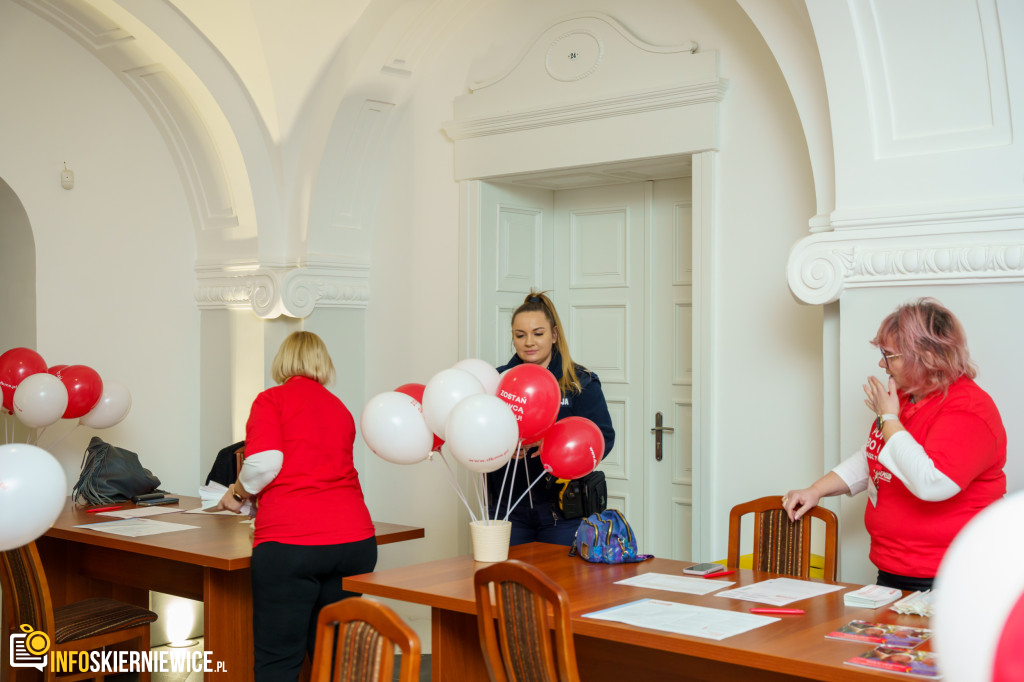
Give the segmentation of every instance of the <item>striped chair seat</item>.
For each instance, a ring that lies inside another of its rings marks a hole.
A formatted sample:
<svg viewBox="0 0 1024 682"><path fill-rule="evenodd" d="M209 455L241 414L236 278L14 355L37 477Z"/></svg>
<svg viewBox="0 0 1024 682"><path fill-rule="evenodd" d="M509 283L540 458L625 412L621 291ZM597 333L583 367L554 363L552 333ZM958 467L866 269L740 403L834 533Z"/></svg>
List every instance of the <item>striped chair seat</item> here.
<svg viewBox="0 0 1024 682"><path fill-rule="evenodd" d="M91 598L63 606L54 608L55 632L55 644L130 628L154 622L157 618L157 614L147 609L108 598Z"/></svg>

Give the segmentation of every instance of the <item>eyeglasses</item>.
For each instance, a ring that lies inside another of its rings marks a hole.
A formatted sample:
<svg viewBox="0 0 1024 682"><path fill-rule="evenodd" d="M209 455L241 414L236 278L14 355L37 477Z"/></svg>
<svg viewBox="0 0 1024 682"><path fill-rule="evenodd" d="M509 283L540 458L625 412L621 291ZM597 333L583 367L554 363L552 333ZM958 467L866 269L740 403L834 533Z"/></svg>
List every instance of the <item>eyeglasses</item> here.
<svg viewBox="0 0 1024 682"><path fill-rule="evenodd" d="M884 349L880 348L881 355L885 364L886 369L890 369L889 360L893 358L899 357L903 354L897 353L887 354Z"/></svg>

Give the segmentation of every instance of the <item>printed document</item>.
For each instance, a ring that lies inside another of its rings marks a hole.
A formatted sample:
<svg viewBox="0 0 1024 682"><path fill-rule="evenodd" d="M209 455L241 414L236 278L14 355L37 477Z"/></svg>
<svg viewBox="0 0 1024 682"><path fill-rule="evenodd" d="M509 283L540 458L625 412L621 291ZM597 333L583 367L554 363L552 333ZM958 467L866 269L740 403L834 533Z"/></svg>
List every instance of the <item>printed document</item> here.
<svg viewBox="0 0 1024 682"><path fill-rule="evenodd" d="M715 596L745 600L768 604L774 606L783 606L798 601L818 596L843 589L843 586L826 584L790 578L777 578L758 582L753 584L719 593Z"/></svg>
<svg viewBox="0 0 1024 682"><path fill-rule="evenodd" d="M130 537L137 537L198 528L194 526L153 520L144 518L93 523L75 526L77 528L83 528Z"/></svg>
<svg viewBox="0 0 1024 682"><path fill-rule="evenodd" d="M779 620L779 618L709 608L659 600L643 599L600 611L582 615L584 617L619 622L630 625L715 640L721 640Z"/></svg>
<svg viewBox="0 0 1024 682"><path fill-rule="evenodd" d="M615 584L699 595L705 595L723 587L727 587L736 583L729 581L720 581L657 573L645 573L630 578L618 581Z"/></svg>

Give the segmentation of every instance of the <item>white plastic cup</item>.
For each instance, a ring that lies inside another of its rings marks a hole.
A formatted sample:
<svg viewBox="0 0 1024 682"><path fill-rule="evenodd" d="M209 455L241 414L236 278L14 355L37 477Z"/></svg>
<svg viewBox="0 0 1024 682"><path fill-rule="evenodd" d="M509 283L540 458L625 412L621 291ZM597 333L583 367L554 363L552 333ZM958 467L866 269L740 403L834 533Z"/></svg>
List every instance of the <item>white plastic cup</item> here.
<svg viewBox="0 0 1024 682"><path fill-rule="evenodd" d="M499 520L479 520L470 522L470 526L474 560L478 562L499 562L507 560L510 540L511 522Z"/></svg>

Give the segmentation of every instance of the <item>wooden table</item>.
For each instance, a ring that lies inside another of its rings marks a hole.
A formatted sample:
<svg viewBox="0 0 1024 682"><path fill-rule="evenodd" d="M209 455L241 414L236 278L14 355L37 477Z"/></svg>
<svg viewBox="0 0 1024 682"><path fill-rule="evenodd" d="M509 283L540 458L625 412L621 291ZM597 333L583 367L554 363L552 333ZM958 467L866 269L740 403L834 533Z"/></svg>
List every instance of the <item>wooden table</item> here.
<svg viewBox="0 0 1024 682"><path fill-rule="evenodd" d="M64 510L51 529L37 541L55 606L93 596L108 596L148 607L150 590L167 593L204 602L204 648L211 652L213 661L225 661L227 674L217 678L243 681L253 679L252 608L250 573L251 539L248 527L238 516L206 514L171 514L152 517L159 520L196 526L200 529L132 538L74 527L115 518L87 513L71 503L70 498ZM377 545L424 537L424 528L375 522ZM200 507L199 498L179 496L182 510ZM133 508L133 503L124 503L122 507ZM205 680L216 675L207 673Z"/></svg>
<svg viewBox="0 0 1024 682"><path fill-rule="evenodd" d="M804 616L784 616L777 622L719 641L686 636L581 617L587 613L644 598L650 598L743 612L758 604L710 595L700 596L615 585L616 581L647 572L678 575L689 562L655 559L637 564L610 565L592 564L567 556L567 547L535 543L510 548L509 557L535 565L568 591L578 664L582 680L704 680L718 682L725 680L763 681L788 680L895 680L901 676L845 665L844 661L871 649L872 644L826 639L825 635L855 618L928 628L926 618L900 615L885 608L875 610L844 607L842 590L790 605L807 611ZM468 555L346 578L343 585L348 590L432 606L432 681L488 680L478 638L472 579L474 571L485 564L477 564ZM734 588L777 576L742 569L722 581L734 580Z"/></svg>

